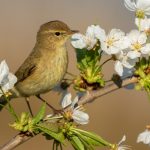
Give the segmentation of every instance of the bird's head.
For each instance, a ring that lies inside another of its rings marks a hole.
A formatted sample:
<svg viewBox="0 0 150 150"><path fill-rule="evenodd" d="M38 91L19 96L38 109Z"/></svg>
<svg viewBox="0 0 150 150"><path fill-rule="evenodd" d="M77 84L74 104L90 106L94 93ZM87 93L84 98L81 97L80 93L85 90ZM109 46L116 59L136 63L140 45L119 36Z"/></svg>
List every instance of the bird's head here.
<svg viewBox="0 0 150 150"><path fill-rule="evenodd" d="M66 44L65 43L70 36L71 38L71 35L79 31L73 30L72 30L64 23L60 21L51 21L47 23L46 23L41 26L37 35L37 40L41 42L44 41L42 42L47 41L49 44L60 45Z"/></svg>

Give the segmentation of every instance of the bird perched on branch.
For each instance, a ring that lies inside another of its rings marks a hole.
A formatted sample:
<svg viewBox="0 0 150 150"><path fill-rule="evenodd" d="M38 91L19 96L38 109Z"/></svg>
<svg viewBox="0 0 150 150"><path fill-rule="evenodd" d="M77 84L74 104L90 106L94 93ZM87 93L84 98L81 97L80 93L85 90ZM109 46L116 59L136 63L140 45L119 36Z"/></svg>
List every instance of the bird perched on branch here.
<svg viewBox="0 0 150 150"><path fill-rule="evenodd" d="M68 61L67 50L65 45L67 40L71 37L71 35L77 32L78 31L72 30L64 23L60 21L52 21L47 23L46 23L41 26L37 34L36 44L35 45L31 53L20 67L15 74L18 80L13 89L10 90L11 94L10 99L20 97L28 97L34 95L38 96L43 93L45 93L49 91L57 85L63 78L65 74L67 69ZM0 100L0 104L6 105L7 101L3 98L5 97L1 97ZM0 106L0 110L4 107Z"/></svg>

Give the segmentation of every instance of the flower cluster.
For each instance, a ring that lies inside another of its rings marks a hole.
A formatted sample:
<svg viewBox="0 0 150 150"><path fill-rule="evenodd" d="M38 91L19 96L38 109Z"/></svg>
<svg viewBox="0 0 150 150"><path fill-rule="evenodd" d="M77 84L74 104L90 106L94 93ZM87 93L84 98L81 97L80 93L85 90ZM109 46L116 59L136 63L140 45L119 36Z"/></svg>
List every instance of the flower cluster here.
<svg viewBox="0 0 150 150"><path fill-rule="evenodd" d="M138 0L135 2L132 0L125 0L124 2L126 7L130 10L136 12L136 17L135 22L138 27L138 29L131 30L129 33L125 33L119 29L113 29L107 34L106 34L104 29L103 29L98 25L92 25L88 27L85 35L78 33L72 36L72 45L77 49L82 49L93 50L94 47L98 40L100 43L100 50L98 51L101 51L108 55L113 56L115 63L114 68L118 75L122 76L128 73L124 71L127 70L133 71L136 64L140 59L142 57L146 57L150 55L150 42L149 44L148 39L150 28L150 19L145 15L150 15L150 1L148 0ZM142 13L143 15L140 14ZM123 69L126 68L128 69Z"/></svg>

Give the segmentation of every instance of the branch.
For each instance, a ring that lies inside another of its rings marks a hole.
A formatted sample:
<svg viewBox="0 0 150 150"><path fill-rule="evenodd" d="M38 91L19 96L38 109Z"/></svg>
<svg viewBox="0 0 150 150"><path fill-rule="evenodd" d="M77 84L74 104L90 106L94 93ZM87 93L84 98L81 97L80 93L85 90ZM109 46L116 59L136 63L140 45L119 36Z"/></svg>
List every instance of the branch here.
<svg viewBox="0 0 150 150"><path fill-rule="evenodd" d="M133 84L137 82L137 78L133 77L132 78L128 78L124 80L121 87L119 87L113 83L109 85L102 89L97 90L88 92L83 96L81 97L79 103L77 104L81 105L84 105L94 100L99 97L103 96L109 93L117 90L128 85ZM9 142L2 146L0 150L11 150L18 146L19 145L25 142L33 137L34 137L34 136L27 134L29 135L22 133L20 133L17 135L9 141ZM68 108L69 107L65 108L68 109Z"/></svg>
<svg viewBox="0 0 150 150"><path fill-rule="evenodd" d="M9 141L7 142L9 143L7 143L0 148L0 150L11 150L23 143L27 141L28 140L33 137L31 134L20 133L18 134Z"/></svg>
<svg viewBox="0 0 150 150"><path fill-rule="evenodd" d="M79 105L84 105L91 102L92 101L93 101L97 98L103 96L119 89L128 85L136 83L138 81L136 77L131 77L133 78L127 78L123 80L121 87L119 87L115 84L113 83L109 85L108 85L105 87L101 89L93 91L87 92L88 93L83 96L81 98L78 104Z"/></svg>

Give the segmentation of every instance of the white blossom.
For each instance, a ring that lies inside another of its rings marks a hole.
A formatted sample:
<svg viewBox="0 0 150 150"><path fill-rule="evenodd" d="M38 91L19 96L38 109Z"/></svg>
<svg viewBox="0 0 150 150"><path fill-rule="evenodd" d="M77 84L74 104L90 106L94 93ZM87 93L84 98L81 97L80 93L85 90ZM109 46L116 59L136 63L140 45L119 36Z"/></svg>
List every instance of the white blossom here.
<svg viewBox="0 0 150 150"><path fill-rule="evenodd" d="M127 33L127 37L129 41L129 47L131 51L129 51L127 55L128 55L129 58L133 59L137 58L141 56L141 51L144 46L145 46L147 38L146 33L138 31L139 30L132 30L128 35Z"/></svg>
<svg viewBox="0 0 150 150"><path fill-rule="evenodd" d="M4 93L13 88L14 84L18 81L17 80L16 76L9 72L9 69L4 59L0 64L0 85ZM2 90L0 93L0 96L2 96Z"/></svg>
<svg viewBox="0 0 150 150"><path fill-rule="evenodd" d="M121 51L119 54L115 55L117 60L115 62L115 70L119 76L123 76L124 70L124 68L132 69L134 67L137 60L137 58L132 59L128 57L128 52L126 51Z"/></svg>
<svg viewBox="0 0 150 150"><path fill-rule="evenodd" d="M78 49L88 48L86 49L90 50L94 47L97 42L97 40L101 40L102 36L100 35L102 35L106 32L101 28L99 27L101 26L96 25L92 25L88 27L85 35L83 35L79 33L77 33L72 36L72 40L71 42L74 48L80 48Z"/></svg>
<svg viewBox="0 0 150 150"><path fill-rule="evenodd" d="M125 33L123 32L119 29L112 29L108 35L106 36L105 34L101 35L103 36L102 40L103 38L103 41L101 41L101 49L105 52L110 55L119 53L122 50L127 48L129 44L128 40L125 36Z"/></svg>
<svg viewBox="0 0 150 150"><path fill-rule="evenodd" d="M150 147L150 131L149 130L145 130L145 131L139 134L137 139L137 143L142 142L145 144L148 144Z"/></svg>
<svg viewBox="0 0 150 150"><path fill-rule="evenodd" d="M69 113L67 114L71 115L72 118L76 123L81 124L87 124L89 122L89 118L88 114L80 110L79 111L80 107L78 106L76 107L77 102L78 104L78 97L77 95L73 101L71 99L71 93L67 93L69 94L66 94L61 103L63 109L64 108L70 105L71 105L71 110L68 110L70 111L65 113Z"/></svg>
<svg viewBox="0 0 150 150"><path fill-rule="evenodd" d="M87 47L87 40L86 36L83 35L79 33L75 33L77 34L73 34L71 43L75 49L76 48L82 49ZM90 40L93 41L93 40L94 39ZM95 44L95 41L94 42Z"/></svg>
<svg viewBox="0 0 150 150"><path fill-rule="evenodd" d="M116 146L115 144L115 148L114 146L113 150L131 150L131 147L127 145L122 145L123 142L125 142L126 138L125 134Z"/></svg>
<svg viewBox="0 0 150 150"><path fill-rule="evenodd" d="M145 17L144 19L136 18L135 19L135 23L140 31L148 32L150 29L150 18Z"/></svg>
<svg viewBox="0 0 150 150"><path fill-rule="evenodd" d="M150 15L150 0L124 0L124 2L125 6L128 10L137 12L142 13L144 14L142 15Z"/></svg>

